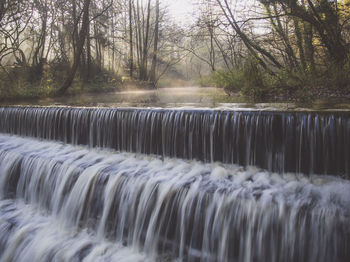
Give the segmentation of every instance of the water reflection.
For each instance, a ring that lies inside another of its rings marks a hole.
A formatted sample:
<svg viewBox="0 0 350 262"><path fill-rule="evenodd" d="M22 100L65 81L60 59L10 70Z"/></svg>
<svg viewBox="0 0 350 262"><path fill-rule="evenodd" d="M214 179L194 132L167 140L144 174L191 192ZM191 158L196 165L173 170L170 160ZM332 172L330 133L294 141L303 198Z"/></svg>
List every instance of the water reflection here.
<svg viewBox="0 0 350 262"><path fill-rule="evenodd" d="M123 107L153 107L170 108L177 107L196 108L200 107L211 108L236 109L277 110L303 110L307 109L316 110L350 110L350 99L345 98L341 99L337 98L317 100L311 103L299 103L266 101L253 101L238 95L229 96L221 89L210 87L203 88L199 87L175 87L171 88L162 88L155 90L126 90L109 93L99 93L81 94L73 96L61 98L48 98L30 101L25 101L14 104L27 105L40 105L44 106L53 105L84 106ZM8 105L15 103L6 103Z"/></svg>

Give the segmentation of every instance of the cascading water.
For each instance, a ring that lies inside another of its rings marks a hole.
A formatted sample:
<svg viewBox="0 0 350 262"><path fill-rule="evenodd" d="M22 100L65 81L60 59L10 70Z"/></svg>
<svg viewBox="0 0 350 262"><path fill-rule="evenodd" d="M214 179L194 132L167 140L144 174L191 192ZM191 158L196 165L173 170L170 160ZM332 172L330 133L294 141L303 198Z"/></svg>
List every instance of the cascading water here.
<svg viewBox="0 0 350 262"><path fill-rule="evenodd" d="M346 112L286 112L198 110L131 109L50 107L6 107L0 109L0 132L62 141L68 143L88 145L92 147L112 148L117 150L124 151L201 160L206 162L217 161L237 164L245 166L251 165L256 166L275 172L294 172L308 174L325 174L342 176L350 179L350 114Z"/></svg>
<svg viewBox="0 0 350 262"><path fill-rule="evenodd" d="M349 116L341 113L310 114L304 113L190 111L55 108L0 108L0 131L17 135L0 135L0 261L59 261L277 261L350 261L350 182L339 177L349 177L348 168ZM264 168L238 166L231 163L247 165L255 164ZM205 160L209 163L196 160L183 160L166 156ZM321 168L318 162L321 157L325 158ZM316 175L312 173L324 173L336 176ZM259 163L263 160L270 161L268 165ZM294 141L299 141L293 148L289 148ZM298 172L288 173L289 168ZM209 160L221 160L220 164ZM135 153L118 152L113 149ZM299 174L305 169L307 175ZM308 157L309 165L303 157Z"/></svg>

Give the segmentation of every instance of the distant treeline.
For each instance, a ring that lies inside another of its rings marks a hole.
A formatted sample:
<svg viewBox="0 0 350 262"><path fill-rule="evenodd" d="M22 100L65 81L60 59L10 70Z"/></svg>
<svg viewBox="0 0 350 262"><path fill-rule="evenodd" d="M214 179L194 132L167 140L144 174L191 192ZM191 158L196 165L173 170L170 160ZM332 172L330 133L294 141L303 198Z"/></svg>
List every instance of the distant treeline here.
<svg viewBox="0 0 350 262"><path fill-rule="evenodd" d="M350 71L349 53L350 49L350 0L263 0L249 1L227 0L204 0L196 1L194 15L186 22L179 26L171 16L165 1L157 0L1 0L0 5L0 95L2 99L20 96L40 96L62 94L69 90L107 90L117 87L122 78L141 81L148 86L156 86L160 77L166 74L176 79L190 80L196 78L204 85L214 85L225 88L229 92L238 92L251 97L277 96L306 97L316 95L349 95Z"/></svg>

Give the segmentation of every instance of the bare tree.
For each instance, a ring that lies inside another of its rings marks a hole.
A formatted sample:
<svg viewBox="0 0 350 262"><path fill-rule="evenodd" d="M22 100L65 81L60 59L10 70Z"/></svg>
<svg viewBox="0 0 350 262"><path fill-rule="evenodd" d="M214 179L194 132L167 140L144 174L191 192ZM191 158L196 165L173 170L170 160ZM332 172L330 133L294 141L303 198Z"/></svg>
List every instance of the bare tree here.
<svg viewBox="0 0 350 262"><path fill-rule="evenodd" d="M159 34L159 19L160 13L159 0L156 0L156 12L154 36L153 50L152 63L151 67L150 76L149 78L152 83L155 83L156 79L156 75L157 57L158 48Z"/></svg>
<svg viewBox="0 0 350 262"><path fill-rule="evenodd" d="M86 38L87 33L89 26L89 9L91 0L84 0L82 11L82 15L81 28L78 35L78 41L73 49L76 50L74 54L74 59L72 67L69 74L67 78L60 89L58 90L59 94L64 94L71 85L74 79L77 70L80 63L80 59L83 49ZM75 30L79 30L76 27Z"/></svg>

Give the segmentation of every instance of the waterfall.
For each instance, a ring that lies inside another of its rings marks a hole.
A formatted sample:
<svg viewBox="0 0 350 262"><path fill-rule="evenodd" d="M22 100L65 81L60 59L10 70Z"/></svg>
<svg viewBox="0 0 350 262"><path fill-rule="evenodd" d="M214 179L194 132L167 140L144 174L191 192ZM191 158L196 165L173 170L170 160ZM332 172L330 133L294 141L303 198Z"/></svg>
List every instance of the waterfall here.
<svg viewBox="0 0 350 262"><path fill-rule="evenodd" d="M15 261L69 261L176 262L349 262L350 256L350 114L346 112L295 112L174 109L33 107L0 107L0 262Z"/></svg>
<svg viewBox="0 0 350 262"><path fill-rule="evenodd" d="M310 261L348 261L350 254L350 182L337 177L328 176L272 173L266 170L252 167L244 168L238 165L218 163L206 163L194 160L185 160L114 151L87 147L1 134L0 139L0 261L27 261L29 257L34 261L267 261Z"/></svg>
<svg viewBox="0 0 350 262"><path fill-rule="evenodd" d="M350 179L350 114L346 112L288 112L209 110L170 109L104 108L37 107L2 107L0 111L0 132L59 141L76 145L86 145L93 147L109 148L122 151L198 160L209 162L217 161L229 164L238 164L244 166L256 166L274 172L282 173L293 172L307 174L324 174L341 176Z"/></svg>

